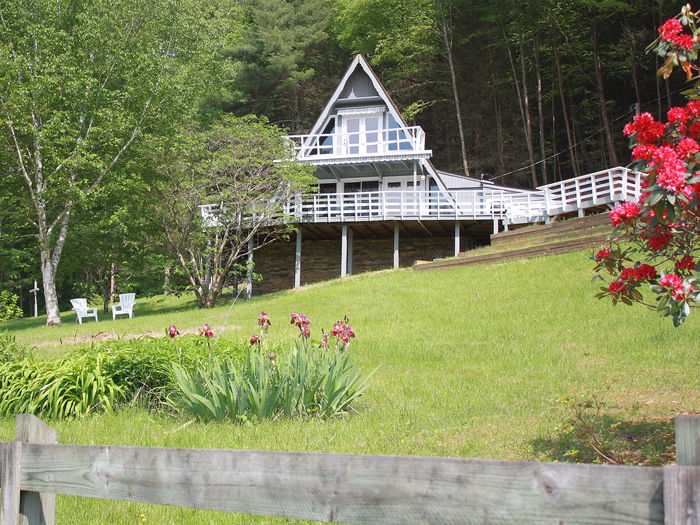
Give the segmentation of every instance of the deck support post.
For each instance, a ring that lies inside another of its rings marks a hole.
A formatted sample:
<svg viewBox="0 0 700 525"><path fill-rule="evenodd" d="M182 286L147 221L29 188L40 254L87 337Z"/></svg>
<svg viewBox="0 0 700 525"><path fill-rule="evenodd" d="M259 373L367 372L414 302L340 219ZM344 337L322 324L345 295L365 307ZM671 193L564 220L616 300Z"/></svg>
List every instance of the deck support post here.
<svg viewBox="0 0 700 525"><path fill-rule="evenodd" d="M252 297L253 275L253 266L252 268L253 260L253 256L254 240L252 236L248 241L248 265L246 279L246 298L249 299Z"/></svg>
<svg viewBox="0 0 700 525"><path fill-rule="evenodd" d="M585 215L585 210L583 208L579 208L577 212L578 213L578 217L584 217Z"/></svg>
<svg viewBox="0 0 700 525"><path fill-rule="evenodd" d="M295 261L294 276L294 288L297 288L301 286L301 265L302 243L302 231L300 226L296 233Z"/></svg>
<svg viewBox="0 0 700 525"><path fill-rule="evenodd" d="M499 231L499 220L497 219L493 219L493 234L497 234Z"/></svg>
<svg viewBox="0 0 700 525"><path fill-rule="evenodd" d="M460 237L461 229L461 223L458 221L455 222L454 237L454 255L455 257L459 255L461 246L461 241Z"/></svg>
<svg viewBox="0 0 700 525"><path fill-rule="evenodd" d="M399 268L400 259L399 258L399 227L398 223L394 223L393 247L393 268Z"/></svg>
<svg viewBox="0 0 700 525"><path fill-rule="evenodd" d="M347 260L347 271L348 275L353 275L353 252L354 236L354 232L352 228L349 228L348 233L348 237Z"/></svg>
<svg viewBox="0 0 700 525"><path fill-rule="evenodd" d="M347 272L348 240L348 226L344 223L341 228L341 278L347 277Z"/></svg>
<svg viewBox="0 0 700 525"><path fill-rule="evenodd" d="M417 162L413 162L413 190L416 191L418 190L417 177Z"/></svg>

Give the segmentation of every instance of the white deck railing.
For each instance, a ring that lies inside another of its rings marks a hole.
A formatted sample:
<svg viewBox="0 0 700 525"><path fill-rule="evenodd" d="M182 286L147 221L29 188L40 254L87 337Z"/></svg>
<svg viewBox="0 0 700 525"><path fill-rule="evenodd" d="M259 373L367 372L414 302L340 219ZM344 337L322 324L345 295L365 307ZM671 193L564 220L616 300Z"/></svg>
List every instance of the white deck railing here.
<svg viewBox="0 0 700 525"><path fill-rule="evenodd" d="M318 160L342 157L363 157L381 155L407 155L426 152L425 147L425 134L422 128L418 126L393 128L344 133L340 132L325 134L290 135L286 137L294 142L294 151L298 160Z"/></svg>
<svg viewBox="0 0 700 525"><path fill-rule="evenodd" d="M642 174L622 167L617 167L546 185L538 188L543 191L547 206L548 216L585 209L618 201L637 200L641 194L641 180Z"/></svg>
<svg viewBox="0 0 700 525"><path fill-rule="evenodd" d="M449 193L438 191L389 191L320 194L297 200L287 206L286 213L301 222L347 222L389 220L449 220L462 219L466 220L503 219L514 210L519 209L525 214L528 210L538 210L542 214L545 207L544 196L532 193L512 194L500 190L458 191Z"/></svg>
<svg viewBox="0 0 700 525"><path fill-rule="evenodd" d="M318 194L297 198L284 205L284 214L290 219L299 222L321 223L396 220L504 220L509 223L541 222L554 215L595 207L621 201L638 199L641 193L641 174L625 168L618 167L543 186L537 191L513 191L481 189L447 192L410 190L406 191L393 190L366 192ZM215 224L215 205L200 206L205 221L211 225Z"/></svg>

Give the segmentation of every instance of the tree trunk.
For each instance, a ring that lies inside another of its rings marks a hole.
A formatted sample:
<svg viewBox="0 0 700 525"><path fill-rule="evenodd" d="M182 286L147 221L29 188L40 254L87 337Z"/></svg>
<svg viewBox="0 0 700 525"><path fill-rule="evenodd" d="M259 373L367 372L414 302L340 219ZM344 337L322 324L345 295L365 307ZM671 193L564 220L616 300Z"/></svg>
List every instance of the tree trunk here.
<svg viewBox="0 0 700 525"><path fill-rule="evenodd" d="M559 56L556 47L553 50L555 62L555 67L557 75L562 112L566 131L569 156L574 176L577 177L580 175L575 149L575 141L573 136L573 132L569 117L565 94L564 95L563 78Z"/></svg>
<svg viewBox="0 0 700 525"><path fill-rule="evenodd" d="M110 266L109 289L109 301L114 303L116 295L116 264L112 262Z"/></svg>
<svg viewBox="0 0 700 525"><path fill-rule="evenodd" d="M163 295L169 295L170 291L170 272L171 270L169 265L166 265L164 269L163 291Z"/></svg>
<svg viewBox="0 0 700 525"><path fill-rule="evenodd" d="M525 56L524 55L523 37L522 32L519 36L519 45L520 57L522 90L523 96L523 105L525 117L526 135L527 148L530 160L530 166L532 186L534 190L538 185L535 153L532 132L531 114L529 100L529 95L527 82Z"/></svg>
<svg viewBox="0 0 700 525"><path fill-rule="evenodd" d="M539 58L539 40L538 35L535 35L535 45L534 49L535 65L537 92L538 119L541 165L542 181L543 185L548 183L545 133L542 90L542 82Z"/></svg>
<svg viewBox="0 0 700 525"><path fill-rule="evenodd" d="M609 153L609 160L612 166L618 166L619 164L615 146L612 127L606 105L606 101L602 71L597 30L594 25L592 29L591 40L597 89L599 101L599 105L601 120Z"/></svg>
<svg viewBox="0 0 700 525"><path fill-rule="evenodd" d="M461 155L464 172L466 176L470 176L466 150L466 146L464 129L459 99L458 87L453 57L452 40L448 23L448 15L447 10L452 8L445 5L446 0L438 0L439 18L438 22L442 36L443 43L445 48L450 74L453 98L460 139Z"/></svg>
<svg viewBox="0 0 700 525"><path fill-rule="evenodd" d="M630 28L626 26L625 31L629 36L630 42L630 56L632 75L632 80L637 107L641 107L641 97L638 76L637 53L637 41L634 31Z"/></svg>
<svg viewBox="0 0 700 525"><path fill-rule="evenodd" d="M47 326L53 326L60 325L61 321L55 282L55 270L51 262L51 253L48 247L42 244L40 253L42 280L47 318L46 323Z"/></svg>

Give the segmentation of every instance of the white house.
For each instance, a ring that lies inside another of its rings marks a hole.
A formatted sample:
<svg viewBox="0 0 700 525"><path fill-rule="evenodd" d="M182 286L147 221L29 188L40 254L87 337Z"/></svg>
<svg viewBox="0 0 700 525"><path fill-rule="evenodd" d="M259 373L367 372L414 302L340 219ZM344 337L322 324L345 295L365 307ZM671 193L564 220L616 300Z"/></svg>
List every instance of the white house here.
<svg viewBox="0 0 700 525"><path fill-rule="evenodd" d="M488 243L489 235L508 224L546 221L553 215L604 205L639 192L639 179L624 168L617 168L542 187L535 191L521 190L438 170L433 166L424 131L418 126L408 126L391 98L365 59L357 54L308 135L291 135L297 160L315 166L319 193L287 204L287 211L297 224L298 232L293 242L276 242L255 251L255 271L263 276L263 282L255 284L254 293L263 293L359 272L411 265L415 259L430 259L457 255L461 250Z"/></svg>

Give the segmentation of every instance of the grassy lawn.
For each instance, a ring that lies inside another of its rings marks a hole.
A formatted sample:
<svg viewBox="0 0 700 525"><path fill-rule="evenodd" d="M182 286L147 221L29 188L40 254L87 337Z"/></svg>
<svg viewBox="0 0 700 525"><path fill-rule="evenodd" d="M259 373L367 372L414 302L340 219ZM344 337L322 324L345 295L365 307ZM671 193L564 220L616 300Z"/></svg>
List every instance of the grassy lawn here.
<svg viewBox="0 0 700 525"><path fill-rule="evenodd" d="M240 302L231 307L230 300L210 312L197 310L191 298L159 297L138 301L134 318L77 325L73 314L65 314L63 327L44 328L42 318L1 323L0 329L8 329L22 342L37 346L36 356L51 357L77 345L58 342L102 332L120 335L159 332L174 323L181 331L208 322L225 338L245 340L255 331L258 311L266 310L273 320L273 337L290 340L295 335L288 321L291 310L308 314L316 333L347 313L359 337L350 348L364 372L380 366L355 415L326 422L311 420L283 421L247 426L196 423L147 412L137 407L73 422L52 422L62 443L212 448L232 448L362 453L460 456L516 460L540 457L542 440L555 439L565 412L557 398L589 390L608 403L611 415L630 421L672 417L675 413L700 410L700 320L697 315L677 330L669 321L641 308L613 307L592 297L600 284L591 282L589 251L557 256L429 272L405 270L367 274ZM294 523L298 522L164 507L59 497L57 522L81 524L141 523L141 513L148 523ZM0 418L0 440L13 438L13 421Z"/></svg>

